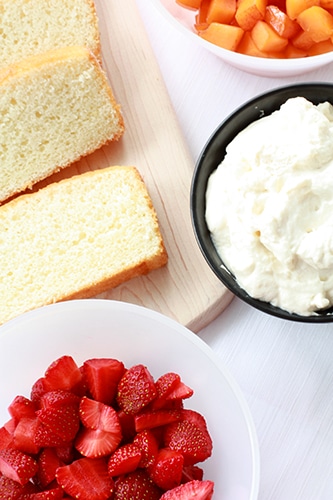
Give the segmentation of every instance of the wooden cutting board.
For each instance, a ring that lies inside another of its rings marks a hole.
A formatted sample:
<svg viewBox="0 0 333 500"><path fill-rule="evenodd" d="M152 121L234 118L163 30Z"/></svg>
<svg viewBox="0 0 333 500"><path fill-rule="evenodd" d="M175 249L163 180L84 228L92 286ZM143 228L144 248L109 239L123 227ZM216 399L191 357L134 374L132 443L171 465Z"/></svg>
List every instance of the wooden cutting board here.
<svg viewBox="0 0 333 500"><path fill-rule="evenodd" d="M95 0L100 27L103 62L116 99L121 105L126 131L121 141L103 148L53 177L53 180L79 172L114 165L135 165L143 177L156 209L169 258L167 266L146 276L134 279L99 296L99 298L118 300L138 304L165 314L196 332L205 326L224 310L232 298L232 294L219 282L206 263L197 246L191 225L189 193L194 164L187 149L159 69L134 0Z"/></svg>

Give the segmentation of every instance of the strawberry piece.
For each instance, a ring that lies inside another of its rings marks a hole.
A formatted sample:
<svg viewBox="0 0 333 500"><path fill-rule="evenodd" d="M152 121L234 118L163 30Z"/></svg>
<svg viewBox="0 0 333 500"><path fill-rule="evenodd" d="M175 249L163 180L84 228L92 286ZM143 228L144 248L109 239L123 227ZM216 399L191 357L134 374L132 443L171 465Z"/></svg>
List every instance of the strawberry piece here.
<svg viewBox="0 0 333 500"><path fill-rule="evenodd" d="M38 408L39 406L39 402L42 396L42 395L46 393L48 389L47 389L44 376L35 381L31 389L30 398Z"/></svg>
<svg viewBox="0 0 333 500"><path fill-rule="evenodd" d="M12 479L0 474L0 499L7 500L22 500L26 498L26 495L37 491L37 487L30 482L24 485L22 485Z"/></svg>
<svg viewBox="0 0 333 500"><path fill-rule="evenodd" d="M115 359L107 358L93 358L84 362L83 367L83 375L84 375L88 391L94 400L110 405L112 404L116 396L117 388L119 382L125 371L125 367L123 363Z"/></svg>
<svg viewBox="0 0 333 500"><path fill-rule="evenodd" d="M79 411L76 405L72 404L67 406L59 407L50 407L41 409L36 412L38 421L40 423L47 427L52 434L60 439L60 444L72 441L75 437L79 429L80 425Z"/></svg>
<svg viewBox="0 0 333 500"><path fill-rule="evenodd" d="M74 459L75 454L75 450L73 442L60 446L58 446L54 448L57 455L59 459L63 464L67 464L71 463Z"/></svg>
<svg viewBox="0 0 333 500"><path fill-rule="evenodd" d="M16 419L12 417L5 423L3 427L4 427L12 436L16 427Z"/></svg>
<svg viewBox="0 0 333 500"><path fill-rule="evenodd" d="M18 395L14 399L11 403L8 408L9 414L14 418L18 420L23 417L27 417L32 418L35 416L36 406L34 402L24 396Z"/></svg>
<svg viewBox="0 0 333 500"><path fill-rule="evenodd" d="M17 482L22 485L26 484L36 473L38 468L37 463L32 457L20 451L13 448L8 448L6 449L0 450L0 472L7 477Z"/></svg>
<svg viewBox="0 0 333 500"><path fill-rule="evenodd" d="M160 500L188 500L191 498L198 500L211 500L214 490L214 483L208 480L202 481L198 481L194 480L167 491L160 497Z"/></svg>
<svg viewBox="0 0 333 500"><path fill-rule="evenodd" d="M130 441L135 437L136 433L135 426L134 415L130 415L121 410L117 412L121 428L123 439L124 442L128 442Z"/></svg>
<svg viewBox="0 0 333 500"><path fill-rule="evenodd" d="M56 476L58 483L68 495L74 498L78 498L82 500L105 500L111 498L114 488L114 483L111 477L108 475L106 462L102 459L97 459L83 458L75 461L71 464L61 467L57 469Z"/></svg>
<svg viewBox="0 0 333 500"><path fill-rule="evenodd" d="M56 470L64 464L60 459L55 448L44 448L41 452L37 460L38 468L36 477L36 481L41 488L44 489L54 481L56 476Z"/></svg>
<svg viewBox="0 0 333 500"><path fill-rule="evenodd" d="M155 460L158 453L158 442L155 436L152 431L148 430L144 430L136 435L134 438L133 443L140 449L141 453L141 459L138 466L144 468L150 467Z"/></svg>
<svg viewBox="0 0 333 500"><path fill-rule="evenodd" d="M150 403L156 398L157 393L153 377L147 368L143 364L138 364L128 369L121 379L118 385L117 401L120 407L125 413L132 414L136 414Z"/></svg>
<svg viewBox="0 0 333 500"><path fill-rule="evenodd" d="M40 448L35 441L36 430L38 424L36 416L32 417L22 417L19 421L14 431L13 438L14 447L19 450L26 453L31 454L37 454Z"/></svg>
<svg viewBox="0 0 333 500"><path fill-rule="evenodd" d="M188 409L182 409L181 412L181 419L190 421L201 429L203 432L208 433L208 429L206 421L203 415L198 412L194 410Z"/></svg>
<svg viewBox="0 0 333 500"><path fill-rule="evenodd" d="M137 470L133 472L119 477L115 482L115 487L114 500L159 500L161 496L162 492L152 481L145 470Z"/></svg>
<svg viewBox="0 0 333 500"><path fill-rule="evenodd" d="M85 427L92 429L98 429L113 433L114 434L121 439L121 428L119 418L117 412L112 407L105 404L86 397L83 397L80 402L79 413L81 421Z"/></svg>
<svg viewBox="0 0 333 500"><path fill-rule="evenodd" d="M170 448L183 454L184 458L184 465L193 465L206 459L211 456L212 450L212 441L208 432L204 432L202 429L192 422L188 420L181 420L181 421L169 424L166 429L164 439L165 446Z"/></svg>
<svg viewBox="0 0 333 500"><path fill-rule="evenodd" d="M180 377L177 373L171 372L167 372L161 376L156 380L155 385L157 393L156 399L152 403L152 409L160 409L164 407L166 403L166 399L169 394L173 391L180 381Z"/></svg>
<svg viewBox="0 0 333 500"><path fill-rule="evenodd" d="M141 452L139 448L133 443L129 443L124 445L120 447L113 453L109 459L108 464L108 473L112 476L118 476L122 474L126 474L133 471L137 469L138 466L141 459Z"/></svg>
<svg viewBox="0 0 333 500"><path fill-rule="evenodd" d="M191 465L183 467L183 470L181 482L184 483L194 480L203 480L204 472L202 468L195 465Z"/></svg>
<svg viewBox="0 0 333 500"><path fill-rule="evenodd" d="M122 437L113 433L98 429L94 429L82 428L79 432L75 440L75 447L82 455L86 457L93 458L103 457L108 455L115 451L119 444Z"/></svg>
<svg viewBox="0 0 333 500"><path fill-rule="evenodd" d="M63 497L63 492L61 488L59 487L55 487L50 489L38 492L27 494L24 495L24 497L20 497L20 499L25 500L60 500L65 497Z"/></svg>
<svg viewBox="0 0 333 500"><path fill-rule="evenodd" d="M0 449L5 449L8 447L14 446L14 441L13 434L9 432L5 426L4 426L0 428Z"/></svg>
<svg viewBox="0 0 333 500"><path fill-rule="evenodd" d="M161 489L168 490L180 485L182 477L184 458L182 454L173 450L166 448L159 450L156 460L148 470L151 478Z"/></svg>
<svg viewBox="0 0 333 500"><path fill-rule="evenodd" d="M162 410L143 411L136 415L134 419L136 432L140 432L146 429L150 429L158 427L177 421L181 419L181 414L179 410L161 409Z"/></svg>
<svg viewBox="0 0 333 500"><path fill-rule="evenodd" d="M79 407L80 401L80 397L73 393L72 392L59 389L57 390L49 391L42 395L40 399L39 405L41 409L46 409L51 407L54 408L59 408L72 405Z"/></svg>
<svg viewBox="0 0 333 500"><path fill-rule="evenodd" d="M51 391L61 389L70 391L74 389L82 383L82 375L80 370L76 363L72 357L68 355L64 355L52 362L46 370L44 376L44 386L47 391Z"/></svg>
<svg viewBox="0 0 333 500"><path fill-rule="evenodd" d="M194 393L193 389L186 385L184 382L180 381L174 389L168 394L166 398L166 402L173 401L177 401L186 399L190 398L193 394Z"/></svg>

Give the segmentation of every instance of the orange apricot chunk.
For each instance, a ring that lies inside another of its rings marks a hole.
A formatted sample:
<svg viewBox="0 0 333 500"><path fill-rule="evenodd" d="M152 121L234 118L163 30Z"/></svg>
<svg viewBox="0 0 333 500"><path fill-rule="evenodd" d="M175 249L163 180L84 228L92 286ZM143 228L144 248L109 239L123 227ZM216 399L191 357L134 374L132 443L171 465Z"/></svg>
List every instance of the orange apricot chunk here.
<svg viewBox="0 0 333 500"><path fill-rule="evenodd" d="M275 5L267 5L265 13L265 20L281 37L289 39L296 35L300 31L300 27L296 21L290 19L286 13L281 10Z"/></svg>
<svg viewBox="0 0 333 500"><path fill-rule="evenodd" d="M320 5L320 0L286 0L286 12L290 19L295 20L299 14L308 8L315 5Z"/></svg>
<svg viewBox="0 0 333 500"><path fill-rule="evenodd" d="M263 20L265 15L265 11L267 3L267 0L242 0L238 3L236 11L235 19L240 27L245 31L250 31L258 20Z"/></svg>
<svg viewBox="0 0 333 500"><path fill-rule="evenodd" d="M210 24L213 22L216 22L224 24L229 24L234 17L236 10L236 0L211 0L207 15L207 23Z"/></svg>
<svg viewBox="0 0 333 500"><path fill-rule="evenodd" d="M311 37L308 33L302 30L300 33L295 36L292 40L293 45L298 49L308 52L308 51L314 44L315 43Z"/></svg>
<svg viewBox="0 0 333 500"><path fill-rule="evenodd" d="M198 10L200 6L201 2L201 0L176 0L176 3L180 5L182 7L184 7L191 10Z"/></svg>
<svg viewBox="0 0 333 500"><path fill-rule="evenodd" d="M307 56L309 54L305 51L295 47L292 43L288 43L288 44L284 52L285 58L289 59L302 58Z"/></svg>
<svg viewBox="0 0 333 500"><path fill-rule="evenodd" d="M253 40L256 45L261 51L271 53L275 53L281 51L287 47L288 43L288 39L284 38L277 34L269 24L264 21L258 21L252 29L251 32L251 36Z"/></svg>
<svg viewBox="0 0 333 500"><path fill-rule="evenodd" d="M231 25L213 22L209 25L207 29L199 32L199 36L208 41L228 50L236 51L238 45L242 38L244 31L240 27Z"/></svg>
<svg viewBox="0 0 333 500"><path fill-rule="evenodd" d="M254 42L249 31L245 31L243 36L237 48L237 52L243 54L255 57L262 57L266 58L269 57L269 54L259 50L255 43Z"/></svg>
<svg viewBox="0 0 333 500"><path fill-rule="evenodd" d="M198 31L205 29L208 27L207 16L211 0L201 0L201 4L195 17L195 19L194 28Z"/></svg>
<svg viewBox="0 0 333 500"><path fill-rule="evenodd" d="M303 30L309 34L312 39L316 42L320 42L325 40L330 39L333 33L333 16L327 11L323 8L319 6L313 6L301 12L297 17L297 21Z"/></svg>
<svg viewBox="0 0 333 500"><path fill-rule="evenodd" d="M308 51L308 55L311 56L318 55L329 52L333 51L333 43L331 39L329 39L321 42L315 43Z"/></svg>

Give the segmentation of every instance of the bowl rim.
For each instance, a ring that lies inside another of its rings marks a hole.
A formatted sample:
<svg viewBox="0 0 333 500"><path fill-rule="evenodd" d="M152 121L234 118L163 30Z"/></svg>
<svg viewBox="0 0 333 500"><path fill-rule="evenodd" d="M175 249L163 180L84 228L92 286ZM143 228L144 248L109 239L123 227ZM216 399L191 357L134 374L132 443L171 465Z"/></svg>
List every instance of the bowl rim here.
<svg viewBox="0 0 333 500"><path fill-rule="evenodd" d="M193 39L195 38L200 44L204 48L218 55L231 65L237 65L237 67L244 69L246 66L250 72L249 57L254 65L253 72L256 72L256 67L268 74L271 72L285 72L289 74L296 74L302 71L312 71L319 67L333 62L333 51L311 56L298 58L286 59L264 58L238 53L213 44L202 38L182 24L182 22L173 16L168 10L161 0L149 0L160 13L168 19L175 28L180 30L185 35L189 36ZM315 63L309 67L308 61Z"/></svg>
<svg viewBox="0 0 333 500"><path fill-rule="evenodd" d="M234 295L261 312L286 320L307 323L324 323L333 322L333 307L324 312L306 316L293 313L264 301L251 297L244 289L239 286L233 273L229 271L218 254L212 242L205 219L204 211L200 210L200 206L206 208L205 196L207 185L208 177L223 159L226 146L235 136L239 132L255 120L270 114L279 108L281 104L291 97L299 96L308 98L313 102L317 103L329 100L328 98L321 98L321 94L330 92L332 96L330 101L333 105L333 84L329 82L309 82L277 87L267 92L263 92L239 106L220 123L209 137L200 153L195 165L190 190L190 208L192 225L197 243L206 261L211 269L220 280ZM221 155L218 161L210 165L210 168L203 173L203 165L207 156L217 148L216 142L224 144L217 149L221 149ZM252 116L243 122L238 119L246 112L250 112ZM270 110L264 110L262 104L270 100ZM308 97L314 93L318 95L317 99ZM205 189L198 190L201 182ZM234 123L238 121L238 126L234 128ZM254 114L257 118L252 118Z"/></svg>

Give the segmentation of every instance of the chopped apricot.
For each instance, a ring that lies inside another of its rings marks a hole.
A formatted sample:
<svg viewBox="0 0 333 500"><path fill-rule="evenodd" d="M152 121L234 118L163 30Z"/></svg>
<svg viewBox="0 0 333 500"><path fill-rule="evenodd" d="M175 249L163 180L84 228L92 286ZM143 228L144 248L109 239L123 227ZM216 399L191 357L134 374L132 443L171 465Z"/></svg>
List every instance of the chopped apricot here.
<svg viewBox="0 0 333 500"><path fill-rule="evenodd" d="M326 10L333 9L333 0L321 0L320 2L320 6L326 9Z"/></svg>
<svg viewBox="0 0 333 500"><path fill-rule="evenodd" d="M294 58L302 58L307 56L308 55L307 51L305 51L295 47L292 43L288 43L288 44L284 52L285 58L289 59Z"/></svg>
<svg viewBox="0 0 333 500"><path fill-rule="evenodd" d="M332 36L333 32L333 16L323 8L319 6L313 6L300 13L297 17L297 21L303 30L309 34L312 39L316 42L320 42L328 39Z"/></svg>
<svg viewBox="0 0 333 500"><path fill-rule="evenodd" d="M308 54L310 56L318 55L329 52L333 51L333 43L331 39L316 43L309 49Z"/></svg>
<svg viewBox="0 0 333 500"><path fill-rule="evenodd" d="M211 0L202 0L198 11L195 17L195 22L194 26L197 31L199 31L207 28L208 27L207 16Z"/></svg>
<svg viewBox="0 0 333 500"><path fill-rule="evenodd" d="M198 33L204 39L221 47L226 49L235 51L238 45L242 38L244 31L239 27L226 24L216 23L214 22L209 25L207 29Z"/></svg>
<svg viewBox="0 0 333 500"><path fill-rule="evenodd" d="M275 32L271 26L264 21L258 21L252 29L251 32L251 36L254 42L258 48L262 51L270 53L282 51L288 44L288 40L280 36Z"/></svg>
<svg viewBox="0 0 333 500"><path fill-rule="evenodd" d="M315 5L320 5L320 0L286 0L286 12L290 19L295 20L299 14L308 8Z"/></svg>
<svg viewBox="0 0 333 500"><path fill-rule="evenodd" d="M293 45L297 48L299 49L307 52L314 44L315 43L311 37L307 32L301 31L300 33L295 36L292 40Z"/></svg>
<svg viewBox="0 0 333 500"><path fill-rule="evenodd" d="M211 0L207 15L207 20L208 24L213 23L211 22L216 22L224 24L229 24L234 17L236 10L236 0Z"/></svg>
<svg viewBox="0 0 333 500"><path fill-rule="evenodd" d="M265 15L265 11L267 3L267 0L242 0L238 5L236 11L235 18L238 24L243 30L247 31L251 30L258 20L263 20Z"/></svg>
<svg viewBox="0 0 333 500"><path fill-rule="evenodd" d="M265 20L281 37L289 39L296 35L300 31L300 27L296 21L290 19L287 14L274 5L267 5L265 15Z"/></svg>
<svg viewBox="0 0 333 500"><path fill-rule="evenodd" d="M256 57L269 57L269 54L259 50L258 48L252 39L251 34L249 31L245 31L243 36L237 48L237 52L247 55L253 56Z"/></svg>
<svg viewBox="0 0 333 500"><path fill-rule="evenodd" d="M191 10L198 10L200 6L202 0L176 0L176 4L177 3L181 6Z"/></svg>

